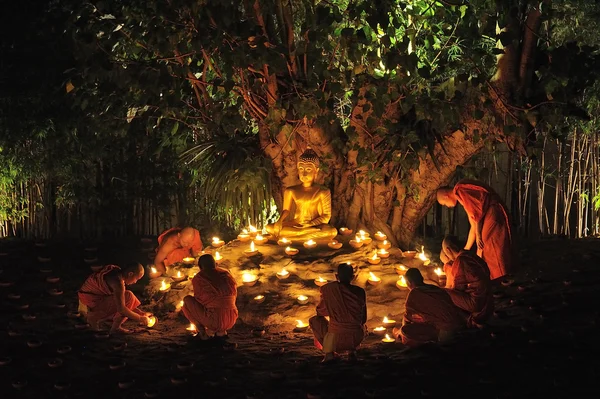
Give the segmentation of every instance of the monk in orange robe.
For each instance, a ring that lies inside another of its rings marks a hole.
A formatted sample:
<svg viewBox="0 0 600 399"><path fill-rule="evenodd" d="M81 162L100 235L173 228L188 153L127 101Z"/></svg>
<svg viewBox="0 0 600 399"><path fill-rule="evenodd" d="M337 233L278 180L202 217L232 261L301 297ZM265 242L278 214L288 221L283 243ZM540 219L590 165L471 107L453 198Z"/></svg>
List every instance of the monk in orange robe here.
<svg viewBox="0 0 600 399"><path fill-rule="evenodd" d="M471 227L464 249L470 250L475 242L477 243L477 253L488 265L490 272L490 278L494 280L513 272L513 254L511 229L507 210L497 193L489 187L481 183L464 179L458 182L453 188L443 187L437 191L437 199L440 204L449 207L454 207L459 202L464 208L468 216Z"/></svg>
<svg viewBox="0 0 600 399"><path fill-rule="evenodd" d="M126 333L131 332L121 326L129 318L138 322L142 325L147 325L151 314L143 312L137 309L141 303L131 291L126 290L125 286L134 284L144 276L144 267L138 263L132 263L122 268L115 265L108 265L88 277L78 292L80 308L86 315L87 321L93 329L98 330L101 322L112 320L111 334L117 332Z"/></svg>
<svg viewBox="0 0 600 399"><path fill-rule="evenodd" d="M162 233L158 238L159 245L156 251L156 256L154 262L156 269L162 273L165 273L167 267L175 263L181 262L185 257L194 257L200 254L203 248L199 231L191 227L186 227L182 229L178 228L172 228Z"/></svg>
<svg viewBox="0 0 600 399"><path fill-rule="evenodd" d="M200 272L196 274L192 281L194 296L187 295L184 299L182 310L187 319L196 326L199 338L206 340L214 336L219 337L227 337L227 331L233 327L238 317L238 310L236 306L237 290L236 282L228 270L216 267L215 261L212 255L206 254L199 258Z"/></svg>
<svg viewBox="0 0 600 399"><path fill-rule="evenodd" d="M458 239L453 236L446 236L442 244L443 250L449 257L451 262L447 272L447 281L446 288L454 304L465 311L471 313L468 322L468 326L478 326L486 321L492 315L494 308L494 304L490 279L490 272L484 260L472 253L461 249Z"/></svg>
<svg viewBox="0 0 600 399"><path fill-rule="evenodd" d="M453 333L465 327L467 314L454 305L447 291L434 285L425 284L420 271L415 268L409 268L405 274L405 280L410 291L405 302L406 311L403 320L403 325L400 329L394 328L393 332L396 339L400 336L404 344L411 347L415 347L428 342L444 341L452 337Z"/></svg>
<svg viewBox="0 0 600 399"><path fill-rule="evenodd" d="M365 290L357 286L351 284L354 274L352 266L348 264L339 264L336 276L338 281L329 283L321 287L321 299L316 309L317 315L309 319L309 323L314 335L316 346L323 349L325 356L322 362L327 362L334 359L336 352L348 351L349 359L354 359L356 350L365 337L367 332L365 323L367 318L366 297ZM325 318L329 315L330 321Z"/></svg>

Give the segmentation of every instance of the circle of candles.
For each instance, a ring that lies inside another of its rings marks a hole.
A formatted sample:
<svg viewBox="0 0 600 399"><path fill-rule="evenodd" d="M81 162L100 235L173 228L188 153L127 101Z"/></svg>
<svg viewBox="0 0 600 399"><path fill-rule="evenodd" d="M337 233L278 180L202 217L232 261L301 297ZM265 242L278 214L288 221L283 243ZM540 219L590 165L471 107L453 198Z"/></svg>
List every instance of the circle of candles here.
<svg viewBox="0 0 600 399"><path fill-rule="evenodd" d="M242 276L242 280L244 285L249 286L254 286L256 283L258 279L259 278L255 275L247 272L244 272Z"/></svg>
<svg viewBox="0 0 600 399"><path fill-rule="evenodd" d="M217 237L213 237L212 239L211 246L215 248L219 248L223 246L226 243L222 240L221 240Z"/></svg>
<svg viewBox="0 0 600 399"><path fill-rule="evenodd" d="M315 284L320 287L326 284L327 284L328 281L320 276L318 278L314 280Z"/></svg>
<svg viewBox="0 0 600 399"><path fill-rule="evenodd" d="M349 229L346 227L342 227L339 229L339 233L344 236L352 234L353 230Z"/></svg>
<svg viewBox="0 0 600 399"><path fill-rule="evenodd" d="M254 242L258 245L263 245L267 243L269 239L259 234L254 238Z"/></svg>
<svg viewBox="0 0 600 399"><path fill-rule="evenodd" d="M118 382L118 384L119 388L123 389L127 389L133 386L134 384L134 380L125 380L127 381L122 381Z"/></svg>
<svg viewBox="0 0 600 399"><path fill-rule="evenodd" d="M214 257L215 263L217 264L222 263L220 262L224 259L223 258L218 251L216 251Z"/></svg>
<svg viewBox="0 0 600 399"><path fill-rule="evenodd" d="M396 342L396 339L389 336L389 334L385 334L385 336L381 341L385 343L392 343Z"/></svg>
<svg viewBox="0 0 600 399"><path fill-rule="evenodd" d="M63 381L57 381L56 383L55 381L54 387L56 390L63 391L69 389L71 385L69 382Z"/></svg>
<svg viewBox="0 0 600 399"><path fill-rule="evenodd" d="M394 327L396 324L396 320L386 318L388 317L386 316L385 316L382 321L385 327L388 328Z"/></svg>
<svg viewBox="0 0 600 399"><path fill-rule="evenodd" d="M340 249L343 245L342 243L335 240L332 240L327 244L329 248L336 249L334 250Z"/></svg>
<svg viewBox="0 0 600 399"><path fill-rule="evenodd" d="M372 256L367 259L370 264L375 265L379 264L381 261L381 259L376 252Z"/></svg>
<svg viewBox="0 0 600 399"><path fill-rule="evenodd" d="M51 368L55 368L60 367L63 363L62 359L58 358L56 358L49 361L48 362L48 366Z"/></svg>
<svg viewBox="0 0 600 399"><path fill-rule="evenodd" d="M164 292L169 290L171 288L171 284L169 283L165 283L167 282L163 279L159 288L159 290Z"/></svg>
<svg viewBox="0 0 600 399"><path fill-rule="evenodd" d="M48 294L52 296L59 296L63 294L63 292L62 290L54 289L50 289L49 291L48 289Z"/></svg>
<svg viewBox="0 0 600 399"><path fill-rule="evenodd" d="M289 246L287 245L291 244L291 240L288 239L284 237L278 240L277 243L280 246Z"/></svg>
<svg viewBox="0 0 600 399"><path fill-rule="evenodd" d="M374 285L378 285L381 281L381 279L375 275L371 272L370 271L370 275L368 279L369 284Z"/></svg>
<svg viewBox="0 0 600 399"><path fill-rule="evenodd" d="M182 260L184 264L190 265L195 263L195 258L193 257L186 257Z"/></svg>
<svg viewBox="0 0 600 399"><path fill-rule="evenodd" d="M158 319L154 316L150 316L148 319L147 327L151 328L156 324L157 320Z"/></svg>
<svg viewBox="0 0 600 399"><path fill-rule="evenodd" d="M309 240L303 243L303 246L308 249L316 248L317 244L314 240L310 239Z"/></svg>
<svg viewBox="0 0 600 399"><path fill-rule="evenodd" d="M300 320L296 320L295 330L299 332L307 331L306 330L309 325Z"/></svg>
<svg viewBox="0 0 600 399"><path fill-rule="evenodd" d="M255 244L254 241L252 241L249 248L245 250L244 249L244 254L249 257L257 255L259 251L255 248Z"/></svg>
<svg viewBox="0 0 600 399"><path fill-rule="evenodd" d="M407 288L407 284L404 275L401 275L399 279L396 283L396 286L400 289L405 289Z"/></svg>
<svg viewBox="0 0 600 399"><path fill-rule="evenodd" d="M354 240L350 240L349 243L354 249L357 249L363 246L364 244L364 242L360 237L356 236Z"/></svg>
<svg viewBox="0 0 600 399"><path fill-rule="evenodd" d="M386 250L390 248L391 247L391 243L387 240L384 240L376 244L379 249L386 249Z"/></svg>
<svg viewBox="0 0 600 399"><path fill-rule="evenodd" d="M276 273L278 279L287 279L289 277L290 273L284 268L282 270Z"/></svg>
<svg viewBox="0 0 600 399"><path fill-rule="evenodd" d="M7 298L13 300L17 300L21 298L21 295L16 293L9 293L7 296Z"/></svg>
<svg viewBox="0 0 600 399"><path fill-rule="evenodd" d="M50 276L46 278L46 281L49 283L58 283L60 281L60 277L54 276Z"/></svg>
<svg viewBox="0 0 600 399"><path fill-rule="evenodd" d="M304 305L308 303L309 298L307 296L303 295L299 295L297 298L297 302L301 305Z"/></svg>
<svg viewBox="0 0 600 399"><path fill-rule="evenodd" d="M374 334L377 335L382 336L387 332L387 328L383 326L378 326L373 329Z"/></svg>
<svg viewBox="0 0 600 399"><path fill-rule="evenodd" d="M377 254L380 258L384 259L389 258L390 254L385 248L384 248L377 250Z"/></svg>
<svg viewBox="0 0 600 399"><path fill-rule="evenodd" d="M31 348L37 348L41 346L42 344L43 343L39 340L30 340L28 341L27 342L27 346Z"/></svg>
<svg viewBox="0 0 600 399"><path fill-rule="evenodd" d="M264 302L265 300L265 296L263 295L258 295L253 298L253 300L254 302L259 304Z"/></svg>
<svg viewBox="0 0 600 399"><path fill-rule="evenodd" d="M9 357L4 357L0 358L0 366L4 366L9 365L12 361L13 360Z"/></svg>
<svg viewBox="0 0 600 399"><path fill-rule="evenodd" d="M290 256L293 256L299 253L299 249L288 246L288 247L285 248L285 253Z"/></svg>
<svg viewBox="0 0 600 399"><path fill-rule="evenodd" d="M379 231L374 235L374 236L376 240L381 241L383 241L387 239L387 235Z"/></svg>
<svg viewBox="0 0 600 399"><path fill-rule="evenodd" d="M36 316L32 314L23 314L22 317L25 321L32 321L36 319Z"/></svg>
<svg viewBox="0 0 600 399"><path fill-rule="evenodd" d="M64 346L62 346L57 349L57 353L60 354L66 354L70 352L71 352L72 348L70 346L66 345Z"/></svg>
<svg viewBox="0 0 600 399"><path fill-rule="evenodd" d="M417 253L418 252L410 250L408 251L403 251L402 253L403 257L411 259L415 257Z"/></svg>

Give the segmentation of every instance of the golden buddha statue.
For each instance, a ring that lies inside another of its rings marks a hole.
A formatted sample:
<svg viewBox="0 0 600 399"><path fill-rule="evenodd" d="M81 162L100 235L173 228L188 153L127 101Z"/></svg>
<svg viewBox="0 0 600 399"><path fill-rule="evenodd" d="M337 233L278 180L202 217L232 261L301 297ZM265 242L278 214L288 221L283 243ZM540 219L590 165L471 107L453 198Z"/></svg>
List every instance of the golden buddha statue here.
<svg viewBox="0 0 600 399"><path fill-rule="evenodd" d="M329 224L331 216L331 194L329 189L313 183L318 174L320 163L318 156L309 146L306 151L300 156L297 166L301 184L287 188L284 193L283 204L283 210L278 221L266 226L267 231L276 238L286 238L295 243L302 243L310 239L320 243L326 243L337 236L337 229ZM289 215L293 213L293 219L289 220Z"/></svg>

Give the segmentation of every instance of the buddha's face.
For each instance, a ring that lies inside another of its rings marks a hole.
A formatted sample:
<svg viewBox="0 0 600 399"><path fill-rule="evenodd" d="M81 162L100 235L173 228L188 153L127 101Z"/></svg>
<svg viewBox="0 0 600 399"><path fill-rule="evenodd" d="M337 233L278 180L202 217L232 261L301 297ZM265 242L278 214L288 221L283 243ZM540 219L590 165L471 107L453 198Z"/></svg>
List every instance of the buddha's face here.
<svg viewBox="0 0 600 399"><path fill-rule="evenodd" d="M319 169L312 163L302 162L298 162L297 166L300 180L304 185L311 185L314 181L317 175Z"/></svg>

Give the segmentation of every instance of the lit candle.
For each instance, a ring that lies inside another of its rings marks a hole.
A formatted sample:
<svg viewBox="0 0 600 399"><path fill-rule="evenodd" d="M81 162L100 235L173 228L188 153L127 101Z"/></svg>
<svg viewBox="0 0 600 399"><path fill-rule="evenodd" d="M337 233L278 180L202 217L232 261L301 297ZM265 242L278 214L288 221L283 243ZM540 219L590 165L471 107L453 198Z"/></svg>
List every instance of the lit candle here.
<svg viewBox="0 0 600 399"><path fill-rule="evenodd" d="M278 240L278 245L282 246L286 246L292 242L288 239L284 237Z"/></svg>
<svg viewBox="0 0 600 399"><path fill-rule="evenodd" d="M251 239L247 229L243 229L242 233L241 233L237 236L238 240L242 242L246 242Z"/></svg>
<svg viewBox="0 0 600 399"><path fill-rule="evenodd" d="M182 276L181 271L178 271L177 274L177 278L181 278Z"/></svg>
<svg viewBox="0 0 600 399"><path fill-rule="evenodd" d="M296 325L295 329L299 331L303 331L307 329L308 325L308 324L300 320L296 320Z"/></svg>
<svg viewBox="0 0 600 399"><path fill-rule="evenodd" d="M387 240L383 240L383 241L377 244L378 248L381 249L386 249L386 250L390 248L391 247L391 243Z"/></svg>
<svg viewBox="0 0 600 399"><path fill-rule="evenodd" d="M350 240L349 243L354 249L357 249L361 247L364 243L364 241L357 235L356 235L354 240Z"/></svg>
<svg viewBox="0 0 600 399"><path fill-rule="evenodd" d="M213 237L212 240L212 246L216 248L218 248L224 245L224 241L219 239L218 237Z"/></svg>
<svg viewBox="0 0 600 399"><path fill-rule="evenodd" d="M154 266L153 265L150 269L150 276L151 278L155 278L159 276L160 274Z"/></svg>
<svg viewBox="0 0 600 399"><path fill-rule="evenodd" d="M364 245L368 245L372 242L372 238L370 237L369 233L365 232L364 230L360 230L359 233L361 241L365 242L364 243Z"/></svg>
<svg viewBox="0 0 600 399"><path fill-rule="evenodd" d="M339 249L341 248L343 244L342 243L335 240L333 240L328 243L328 247L332 248L333 249Z"/></svg>
<svg viewBox="0 0 600 399"><path fill-rule="evenodd" d="M260 303L264 302L265 298L265 296L263 295L258 295L253 298L253 299L256 303Z"/></svg>
<svg viewBox="0 0 600 399"><path fill-rule="evenodd" d="M295 248L288 246L287 248L286 246L285 253L288 255L292 256L298 254L299 250Z"/></svg>
<svg viewBox="0 0 600 399"><path fill-rule="evenodd" d="M434 270L434 271L437 276L444 276L447 274L439 267Z"/></svg>
<svg viewBox="0 0 600 399"><path fill-rule="evenodd" d="M395 269L398 274L404 274L406 272L407 268L405 265L401 264L399 265L397 265Z"/></svg>
<svg viewBox="0 0 600 399"><path fill-rule="evenodd" d="M307 241L303 243L304 247L308 249L312 249L312 248L316 247L317 243L314 240L310 239Z"/></svg>
<svg viewBox="0 0 600 399"><path fill-rule="evenodd" d="M277 278L282 279L287 279L285 278L289 277L289 273L284 267L282 270L276 273L277 274Z"/></svg>
<svg viewBox="0 0 600 399"><path fill-rule="evenodd" d="M403 289L403 288L407 288L407 284L404 275L401 275L399 279L396 284L398 288Z"/></svg>
<svg viewBox="0 0 600 399"><path fill-rule="evenodd" d="M251 243L249 249L247 249L243 252L248 256L253 256L257 254L258 252L255 247L254 241L251 241Z"/></svg>
<svg viewBox="0 0 600 399"><path fill-rule="evenodd" d="M320 287L326 284L327 283L327 279L325 279L320 276L318 278L314 280L315 284Z"/></svg>
<svg viewBox="0 0 600 399"><path fill-rule="evenodd" d="M386 315L383 319L383 323L387 328L392 327L394 327L396 324L396 320L386 318L388 317Z"/></svg>
<svg viewBox="0 0 600 399"><path fill-rule="evenodd" d="M371 272L369 273L371 275L369 276L368 281L370 284L375 285L379 284L381 281L382 280Z"/></svg>
<svg viewBox="0 0 600 399"><path fill-rule="evenodd" d="M377 252L374 252L373 256L368 258L368 262L373 265L378 264L381 262L381 258L378 256Z"/></svg>
<svg viewBox="0 0 600 399"><path fill-rule="evenodd" d="M359 236L360 234L361 238L368 237L371 235L367 232L363 230L359 230Z"/></svg>
<svg viewBox="0 0 600 399"><path fill-rule="evenodd" d="M255 243L259 245L262 245L268 242L268 239L259 234L257 234L254 240Z"/></svg>
<svg viewBox="0 0 600 399"><path fill-rule="evenodd" d="M350 235L352 232L352 230L351 230L346 227L341 227L339 230L340 234L343 235Z"/></svg>
<svg viewBox="0 0 600 399"><path fill-rule="evenodd" d="M149 328L153 327L156 323L157 319L155 318L157 317L151 316L148 318L148 322L147 325Z"/></svg>
<svg viewBox="0 0 600 399"><path fill-rule="evenodd" d="M308 297L304 295L299 295L297 298L298 303L302 305L306 304L308 301Z"/></svg>
<svg viewBox="0 0 600 399"><path fill-rule="evenodd" d="M223 258L218 251L216 251L214 257L215 261L217 264L221 262Z"/></svg>
<svg viewBox="0 0 600 399"><path fill-rule="evenodd" d="M250 236L254 238L255 237L257 236L258 232L258 231L255 226L249 225L249 228L248 226Z"/></svg>
<svg viewBox="0 0 600 399"><path fill-rule="evenodd" d="M244 284L245 285L249 286L253 286L256 282L257 280L257 276L252 274L248 272L244 272L242 276L242 280Z"/></svg>
<svg viewBox="0 0 600 399"><path fill-rule="evenodd" d="M422 249L418 256L421 261L423 261L425 266L429 264L430 262L430 261L425 254L424 250L424 246L422 246Z"/></svg>
<svg viewBox="0 0 600 399"><path fill-rule="evenodd" d="M387 328L382 326L377 326L379 327L375 327L373 331L375 335L384 335L387 330Z"/></svg>
<svg viewBox="0 0 600 399"><path fill-rule="evenodd" d="M377 251L378 256L381 258L388 258L390 254L389 253L385 248L382 248Z"/></svg>
<svg viewBox="0 0 600 399"><path fill-rule="evenodd" d="M191 323L190 324L186 329L186 330L194 333L197 332L197 328L196 328L195 324Z"/></svg>
<svg viewBox="0 0 600 399"><path fill-rule="evenodd" d="M392 343L396 341L395 338L390 337L389 334L386 334L384 338L381 341L385 343Z"/></svg>
<svg viewBox="0 0 600 399"><path fill-rule="evenodd" d="M181 309L184 305L184 301L182 300L178 303L177 308L177 310Z"/></svg>
<svg viewBox="0 0 600 399"><path fill-rule="evenodd" d="M191 257L186 257L182 259L185 264L193 264L195 262L195 258Z"/></svg>
<svg viewBox="0 0 600 399"><path fill-rule="evenodd" d="M376 240L381 241L386 240L387 236L383 233L380 231L378 231L375 235Z"/></svg>
<svg viewBox="0 0 600 399"><path fill-rule="evenodd" d="M166 291L170 289L171 285L169 284L163 279L161 283L161 285L159 289L161 291Z"/></svg>

